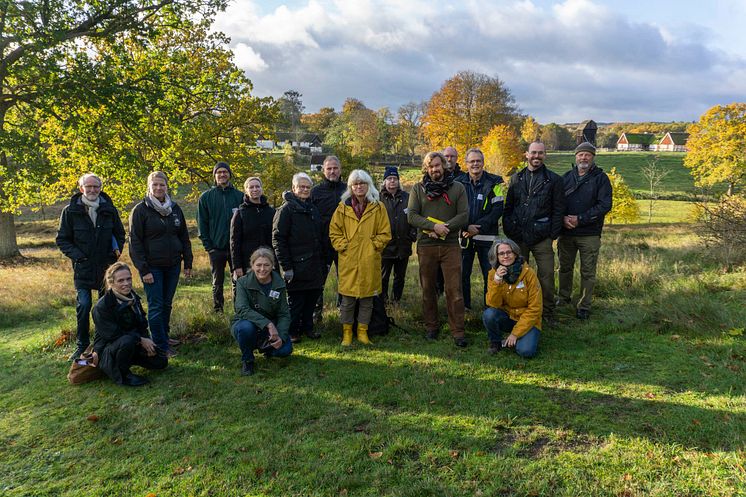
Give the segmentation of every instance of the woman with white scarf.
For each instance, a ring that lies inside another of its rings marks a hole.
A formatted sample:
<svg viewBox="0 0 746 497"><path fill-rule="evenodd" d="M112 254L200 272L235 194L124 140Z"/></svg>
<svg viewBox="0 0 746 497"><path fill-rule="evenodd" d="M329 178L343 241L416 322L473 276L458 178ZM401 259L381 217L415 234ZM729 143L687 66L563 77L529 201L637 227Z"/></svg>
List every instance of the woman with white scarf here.
<svg viewBox="0 0 746 497"><path fill-rule="evenodd" d="M190 278L193 258L187 225L182 209L168 196L168 178L161 170L150 173L147 180L148 190L147 196L133 208L130 217L130 256L140 275L143 282L148 304L148 322L153 339L160 353L173 357L176 353L173 347L178 344L177 340L170 338L170 320L173 300L180 274L182 260L184 264L184 276Z"/></svg>

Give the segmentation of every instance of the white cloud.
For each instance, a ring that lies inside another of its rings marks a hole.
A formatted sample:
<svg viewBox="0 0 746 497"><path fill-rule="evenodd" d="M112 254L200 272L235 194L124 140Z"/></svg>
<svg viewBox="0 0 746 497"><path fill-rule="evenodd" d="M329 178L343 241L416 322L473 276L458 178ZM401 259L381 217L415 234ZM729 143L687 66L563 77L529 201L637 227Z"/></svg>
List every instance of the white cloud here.
<svg viewBox="0 0 746 497"><path fill-rule="evenodd" d="M253 72L262 72L270 66L263 60L260 54L256 53L251 47L243 43L238 43L233 49L236 64L240 67Z"/></svg>
<svg viewBox="0 0 746 497"><path fill-rule="evenodd" d="M216 28L231 36L238 65L246 70L258 94L278 96L290 88L299 91L309 112L324 106L340 107L345 97L354 96L373 109L385 105L395 109L405 102L425 100L457 71L468 69L500 77L513 92L520 107L545 122L558 121L633 119L692 119L721 99L746 100L746 89L735 76L746 73L744 55L727 54L708 45L714 35L707 26L692 23L685 28L667 26L664 18L654 23L637 20L632 7L627 11L614 10L597 0L468 0L464 5L438 1L312 0L292 6L283 5L264 12L257 1L238 0L216 21Z"/></svg>

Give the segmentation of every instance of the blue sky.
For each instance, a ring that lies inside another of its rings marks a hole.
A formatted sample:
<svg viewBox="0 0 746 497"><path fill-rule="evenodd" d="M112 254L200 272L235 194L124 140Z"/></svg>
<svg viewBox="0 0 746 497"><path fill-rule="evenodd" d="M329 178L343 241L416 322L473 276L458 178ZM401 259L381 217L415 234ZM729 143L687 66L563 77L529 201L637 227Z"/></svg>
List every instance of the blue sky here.
<svg viewBox="0 0 746 497"><path fill-rule="evenodd" d="M290 88L301 92L307 112L327 105L338 110L346 97L357 97L373 110L387 105L394 113L401 104L426 100L456 71L471 70L499 77L510 88L521 110L543 122L575 122L590 118L599 121L694 120L710 106L746 100L746 0L693 1L651 0L509 0L445 2L436 0L282 1L233 0L226 12L219 16L214 27L230 36L237 63L253 82L256 95L277 97Z"/></svg>

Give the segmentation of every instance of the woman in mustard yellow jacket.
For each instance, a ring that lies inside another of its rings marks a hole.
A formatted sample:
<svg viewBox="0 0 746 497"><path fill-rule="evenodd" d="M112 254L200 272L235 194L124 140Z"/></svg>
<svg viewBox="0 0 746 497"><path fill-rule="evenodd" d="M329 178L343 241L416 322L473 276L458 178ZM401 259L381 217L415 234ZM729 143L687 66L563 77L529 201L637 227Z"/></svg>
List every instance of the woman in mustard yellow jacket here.
<svg viewBox="0 0 746 497"><path fill-rule="evenodd" d="M517 354L526 358L533 357L537 351L540 335L542 316L542 294L540 284L535 272L524 260L516 243L506 237L494 241L489 251L489 258L492 268L489 273L486 301L487 306L482 317L490 342L488 353L495 354L503 347L515 348ZM509 333L506 339L502 340L503 333Z"/></svg>
<svg viewBox="0 0 746 497"><path fill-rule="evenodd" d="M381 253L391 239L390 223L385 207L379 200L379 193L376 189L370 176L364 170L353 170L348 177L348 187L332 217L329 230L329 234L332 245L339 255L338 263L339 273L339 292L342 296L340 316L343 326L343 346L351 346L355 306L358 301L357 332L358 340L364 344L370 344L367 334L373 307L373 297L381 293Z"/></svg>

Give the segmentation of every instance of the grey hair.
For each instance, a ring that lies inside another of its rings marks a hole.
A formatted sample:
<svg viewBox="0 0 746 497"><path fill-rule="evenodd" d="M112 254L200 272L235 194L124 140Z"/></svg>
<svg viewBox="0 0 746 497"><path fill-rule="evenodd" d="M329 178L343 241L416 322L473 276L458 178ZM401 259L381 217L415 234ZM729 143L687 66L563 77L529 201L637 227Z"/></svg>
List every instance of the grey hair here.
<svg viewBox="0 0 746 497"><path fill-rule="evenodd" d="M308 181L309 182L311 186L313 186L313 182L309 175L307 173L303 172L299 172L299 173L294 174L292 178L292 186L298 186L299 182L299 181L304 179Z"/></svg>
<svg viewBox="0 0 746 497"><path fill-rule="evenodd" d="M251 254L250 259L250 266L252 266L255 261L260 258L267 258L270 262L273 268L276 264L275 255L272 249L264 246L260 246Z"/></svg>
<svg viewBox="0 0 746 497"><path fill-rule="evenodd" d="M481 156L483 163L484 161L484 153L478 148L471 148L465 153L464 157L467 158L468 158L469 154L474 153L478 154Z"/></svg>
<svg viewBox="0 0 746 497"><path fill-rule="evenodd" d="M489 249L488 256L491 267L495 268L498 264L498 260L497 251L499 245L508 245L517 257L521 255L521 251L517 243L511 239L507 238L497 238L493 243Z"/></svg>
<svg viewBox="0 0 746 497"><path fill-rule="evenodd" d="M253 176L252 177L248 177L245 181L243 187L244 187L244 191L248 191L249 183L253 180L255 180L259 182L260 186L264 187L262 181L259 177Z"/></svg>
<svg viewBox="0 0 746 497"><path fill-rule="evenodd" d="M342 194L341 201L344 202L352 196L352 186L354 183L363 182L369 186L366 195L366 200L371 203L378 202L380 198L379 192L376 188L370 175L365 170L357 169L351 172L348 178L347 184L348 186L346 191Z"/></svg>
<svg viewBox="0 0 746 497"><path fill-rule="evenodd" d="M337 165L341 167L341 162L339 158L335 155L330 155L326 156L322 164L324 167L327 163L328 162L334 161L338 164Z"/></svg>
<svg viewBox="0 0 746 497"><path fill-rule="evenodd" d="M160 178L165 182L167 187L169 182L167 175L161 171L153 171L148 175L147 180L147 188L148 194L152 194L151 188L152 182L155 178Z"/></svg>
<svg viewBox="0 0 746 497"><path fill-rule="evenodd" d="M95 178L98 182L100 187L104 186L103 185L101 178L97 175L93 173L85 173L79 178L78 182L78 186L82 188L83 187L86 180L90 178Z"/></svg>

